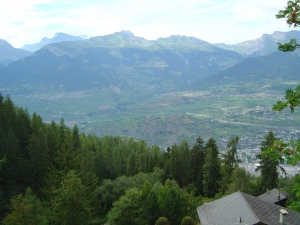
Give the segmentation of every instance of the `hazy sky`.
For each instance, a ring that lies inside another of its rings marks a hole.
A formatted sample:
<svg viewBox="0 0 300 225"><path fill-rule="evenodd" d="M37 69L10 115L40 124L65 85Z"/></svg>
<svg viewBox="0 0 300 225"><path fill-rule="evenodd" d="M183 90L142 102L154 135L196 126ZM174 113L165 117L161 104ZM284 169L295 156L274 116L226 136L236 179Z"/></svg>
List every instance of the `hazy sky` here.
<svg viewBox="0 0 300 225"><path fill-rule="evenodd" d="M25 44L37 43L44 37L52 38L57 31L75 35L101 36L123 30L130 30L136 35L150 40L177 34L196 37L211 43L223 43L232 44L260 37L264 33L272 33L276 31L288 31L294 29L288 27L284 19L277 20L274 15L286 6L287 0L5 0L1 0L0 11L0 39L4 39L16 47L21 47Z"/></svg>

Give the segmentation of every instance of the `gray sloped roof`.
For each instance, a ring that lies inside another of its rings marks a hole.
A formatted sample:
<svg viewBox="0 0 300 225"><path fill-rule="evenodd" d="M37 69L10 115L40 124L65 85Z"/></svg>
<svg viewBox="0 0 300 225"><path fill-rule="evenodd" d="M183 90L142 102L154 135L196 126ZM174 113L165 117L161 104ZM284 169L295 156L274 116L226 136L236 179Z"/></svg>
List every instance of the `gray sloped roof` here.
<svg viewBox="0 0 300 225"><path fill-rule="evenodd" d="M238 191L232 194L212 202L203 205L197 208L197 211L200 219L201 225L251 225L255 224L278 225L282 225L279 221L280 209L284 209L288 212L287 219L289 225L300 225L300 214L291 210L285 208L265 201L253 196Z"/></svg>
<svg viewBox="0 0 300 225"><path fill-rule="evenodd" d="M212 202L204 204L197 209L198 214L200 219L201 225L240 225L244 225L255 224L259 222L259 219L251 209L248 204L245 200L241 192L235 192L235 193ZM240 222L240 217L241 219L242 222Z"/></svg>
<svg viewBox="0 0 300 225"><path fill-rule="evenodd" d="M278 201L286 198L287 197L287 193L284 191L282 190L281 189L279 194L279 189L275 188L271 190L270 190L263 194L258 196L259 199L266 201L270 203L274 203L278 202ZM278 199L278 196L280 196L280 199Z"/></svg>
<svg viewBox="0 0 300 225"><path fill-rule="evenodd" d="M243 193L242 194L248 203L251 208L255 213L259 219L259 220L265 224L274 225L282 225L279 221L279 217L280 213L279 214L280 209L284 209L288 212L287 219L287 224L290 225L299 225L300 223L300 213L298 213L289 209L270 203L256 197Z"/></svg>

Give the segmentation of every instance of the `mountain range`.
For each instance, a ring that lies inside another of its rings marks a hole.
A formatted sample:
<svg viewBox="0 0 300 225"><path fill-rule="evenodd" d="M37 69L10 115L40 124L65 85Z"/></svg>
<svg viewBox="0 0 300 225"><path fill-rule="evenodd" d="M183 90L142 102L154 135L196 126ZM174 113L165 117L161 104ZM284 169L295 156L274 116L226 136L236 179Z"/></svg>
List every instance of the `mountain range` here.
<svg viewBox="0 0 300 225"><path fill-rule="evenodd" d="M64 41L73 41L84 40L88 38L87 36L77 36L66 34L61 32L57 32L52 38L45 38L47 37L42 38L40 42L39 43L31 44L26 44L21 48L27 51L34 52L41 49L44 46L48 44L51 44Z"/></svg>
<svg viewBox="0 0 300 225"><path fill-rule="evenodd" d="M232 50L225 49L196 38L176 35L151 41L135 36L131 31L121 31L113 34L81 40L63 41L46 45L29 56L13 62L0 70L0 91L4 94L9 94L18 105L26 107L32 112L37 112L47 121L58 121L63 116L67 125L78 124L82 131L99 135L126 135L165 147L185 139L192 143L199 135L205 138L215 137L222 146L226 146L227 137L239 134L245 149L258 145L266 131L272 129L284 140L292 129L298 134L299 121L296 112L293 117L275 114L270 109L275 100L283 96L285 88L294 88L299 82L299 53L281 53L276 50L276 41L284 41L294 34L277 32L269 36L263 35L261 48L254 53L248 51L254 47L245 44L244 50L249 53L242 55ZM266 54L267 46L271 46L270 54Z"/></svg>
<svg viewBox="0 0 300 225"><path fill-rule="evenodd" d="M293 31L285 32L281 32L277 31L272 34L263 34L262 37L252 40L245 41L237 44L229 45L223 43L219 43L215 44L217 46L221 48L237 52L242 55L246 57L251 57L264 56L276 51L277 51L278 44L276 43L286 43L290 41L293 38L299 41L300 41L300 31L292 30Z"/></svg>
<svg viewBox="0 0 300 225"><path fill-rule="evenodd" d="M234 52L222 49L196 38L181 36L172 36L168 38L161 38L155 41L150 41L134 36L130 31L124 31L100 37L91 38L84 41L61 42L47 45L30 56L10 64L0 72L1 84L5 88L18 85L22 86L27 85L38 87L41 85L46 85L56 87L62 87L66 90L85 90L95 88L107 88L111 86L120 86L121 89L129 89L131 90L139 88L142 93L149 88L153 94L153 89L161 93L160 88L164 91L169 90L198 81L203 77L207 76L230 67L235 64L242 61L244 57Z"/></svg>
<svg viewBox="0 0 300 225"><path fill-rule="evenodd" d="M277 43L279 42L283 43L288 42L292 38L296 38L299 42L300 38L300 32L295 30L287 32L281 32L277 31L272 34L263 34L262 37L253 40L249 40L239 43L231 45L226 44L222 43L213 44L220 48L233 51L238 53L246 57L252 57L263 56L271 53L277 51ZM20 49L14 48L7 42L4 40L0 40L0 67L5 67L11 62L32 54L28 52L34 52L41 49L43 46L64 41L66 42L71 41L86 40L92 37L84 35L72 35L60 32L58 32L51 38L43 37L39 43L31 44L26 44L21 48L27 51L21 51ZM148 41L143 38L134 37L135 43L131 44L136 45L152 46L154 42ZM105 42L104 37L99 37L103 41L102 45L108 44L115 45L119 45L123 44L116 39L114 43L110 42ZM156 43L164 42L164 38L159 38ZM127 38L134 35L130 32L128 32ZM196 39L198 38L188 37L191 39ZM99 41L97 36L94 40L98 40ZM165 46L169 44L166 41ZM107 34L107 38L111 37ZM169 38L165 39L169 41ZM177 44L181 44L178 41Z"/></svg>
<svg viewBox="0 0 300 225"><path fill-rule="evenodd" d="M237 83L241 84L240 92L247 92L250 88L253 93L254 89L254 86L247 88L244 85L250 82L259 84L258 88L264 87L264 89L281 90L289 88L292 88L295 84L288 86L284 85L290 81L300 80L299 74L300 68L300 64L298 63L300 60L300 51L296 50L295 52L291 53L275 52L265 56L259 57L253 57L247 58L242 62L235 65L227 69L206 77L201 80L201 83L197 83L195 88L198 89L199 87L203 88L207 87L220 86L227 85L231 83ZM278 81L277 83L274 81Z"/></svg>
<svg viewBox="0 0 300 225"><path fill-rule="evenodd" d="M15 48L10 44L7 41L0 39L0 68L2 68L6 66L10 63L14 61L16 61L27 56L31 55L32 53L25 50Z"/></svg>

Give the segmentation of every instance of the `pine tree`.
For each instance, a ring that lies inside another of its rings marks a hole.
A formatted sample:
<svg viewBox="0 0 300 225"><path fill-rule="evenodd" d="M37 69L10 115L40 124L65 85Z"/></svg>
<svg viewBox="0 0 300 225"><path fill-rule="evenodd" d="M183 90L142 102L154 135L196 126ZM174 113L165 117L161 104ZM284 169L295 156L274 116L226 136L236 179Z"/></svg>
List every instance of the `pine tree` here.
<svg viewBox="0 0 300 225"><path fill-rule="evenodd" d="M170 224L180 224L181 221L184 216L184 206L181 197L179 189L179 187L170 187L172 188L167 188L166 191L165 196L164 194L163 199L160 204L161 215L165 216L170 222Z"/></svg>
<svg viewBox="0 0 300 225"><path fill-rule="evenodd" d="M27 148L30 137L32 133L31 123L31 119L29 114L27 110L25 110L22 108L17 108L17 121L18 127L16 135L19 141L19 144L22 151L25 151Z"/></svg>
<svg viewBox="0 0 300 225"><path fill-rule="evenodd" d="M60 150L61 146L61 144L59 141L59 127L53 120L51 123L46 125L46 136L49 152L50 165L55 166L55 157L56 153Z"/></svg>
<svg viewBox="0 0 300 225"><path fill-rule="evenodd" d="M25 195L20 194L16 196L11 199L11 207L12 209L10 213L6 215L4 219L1 224L6 225L38 225L47 224L47 211L42 205L38 198L33 195L32 191L28 188L26 191Z"/></svg>
<svg viewBox="0 0 300 225"><path fill-rule="evenodd" d="M205 162L203 166L203 191L205 196L210 197L214 197L219 191L220 186L219 183L222 178L221 174L221 170L220 161L218 157L219 154L218 147L215 140L211 137L205 145L206 149L206 153Z"/></svg>
<svg viewBox="0 0 300 225"><path fill-rule="evenodd" d="M58 150L55 155L55 164L50 166L48 175L46 179L46 185L44 189L43 187L43 193L50 199L52 198L54 193L57 189L61 187L61 183L65 176L71 171L77 171L79 168L80 163L78 155L72 151L70 145L65 143L63 143L59 152Z"/></svg>
<svg viewBox="0 0 300 225"><path fill-rule="evenodd" d="M196 142L193 147L191 151L191 155L192 161L191 160L192 170L192 181L194 185L196 188L196 195L203 195L203 187L202 189L203 183L202 185L203 179L203 168L206 151L203 144L204 144L204 140L200 137L199 136L196 140Z"/></svg>
<svg viewBox="0 0 300 225"><path fill-rule="evenodd" d="M82 225L90 223L91 215L90 203L88 200L86 193L86 187L82 183L81 179L74 173L76 172L71 169L63 180L61 187L55 191L55 197L52 202L51 207L52 210L51 215L51 224L56 225L54 224L61 225L59 224L70 225Z"/></svg>
<svg viewBox="0 0 300 225"><path fill-rule="evenodd" d="M229 185L232 181L232 174L234 169L238 167L238 163L237 146L239 138L237 135L236 137L232 137L230 140L227 144L227 149L228 149L226 154L223 154L223 164L222 168L223 178L221 184L222 193L225 193L228 188Z"/></svg>
<svg viewBox="0 0 300 225"><path fill-rule="evenodd" d="M244 192L248 194L252 194L250 178L250 174L246 172L247 171L243 168L238 168L238 167L234 169L232 175L232 182L229 186L229 193L233 193L239 190L239 191Z"/></svg>
<svg viewBox="0 0 300 225"><path fill-rule="evenodd" d="M95 167L95 159L94 152L84 146L83 146L78 154L78 156L80 159L80 167L78 171L79 176L81 179L83 184L86 188L86 194L92 208L91 212L94 214L99 210L99 202L100 200L95 196L96 194L96 190L98 182L98 178L95 172L98 168Z"/></svg>
<svg viewBox="0 0 300 225"><path fill-rule="evenodd" d="M110 211L107 216L108 218L109 224L128 225L129 224L133 225L137 225L141 224L140 221L139 215L140 209L140 193L138 189L136 188L131 188L126 191L125 195L121 196L118 201L117 201L113 203L113 207Z"/></svg>
<svg viewBox="0 0 300 225"><path fill-rule="evenodd" d="M0 209L0 217L2 217L8 208L10 198L20 193L25 191L27 184L27 180L28 174L26 169L26 165L28 165L28 161L26 157L26 150L21 148L27 145L27 138L26 134L29 134L23 129L27 128L22 125L26 124L26 121L20 125L22 129L19 132L18 127L18 122L23 120L20 118L24 115L21 113L19 114L19 118L17 113L18 109L13 103L9 97L3 98L0 93L0 159L6 158L5 167L2 167L1 174L1 178L0 183L2 195L2 201ZM25 131L25 133L21 132Z"/></svg>
<svg viewBox="0 0 300 225"><path fill-rule="evenodd" d="M277 168L279 164L279 162L270 159L269 156L262 156L262 154L261 154L257 156L260 160L260 166L256 169L261 171L261 177L259 187L259 193L263 193L264 192L268 189L270 190L274 188L278 187L278 173ZM273 132L269 130L269 133L265 136L265 140L261 143L261 153L266 152L268 148L273 146L276 139Z"/></svg>
<svg viewBox="0 0 300 225"><path fill-rule="evenodd" d="M79 131L77 125L75 124L72 130L72 151L75 152L76 152L80 149L81 145L79 134Z"/></svg>
<svg viewBox="0 0 300 225"><path fill-rule="evenodd" d="M228 153L228 163L230 167L234 169L235 168L238 166L238 160L237 147L239 139L239 137L237 136L233 137L232 137L230 141L227 143Z"/></svg>
<svg viewBox="0 0 300 225"><path fill-rule="evenodd" d="M205 147L206 151L209 147L210 148L212 149L212 153L211 151L213 157L216 158L218 158L219 154L219 150L216 140L214 138L211 138L206 142Z"/></svg>
<svg viewBox="0 0 300 225"><path fill-rule="evenodd" d="M132 176L136 174L137 172L137 159L136 154L134 151L128 156L126 168L127 172L127 176Z"/></svg>
<svg viewBox="0 0 300 225"><path fill-rule="evenodd" d="M37 193L40 197L41 195L41 189L39 189L45 185L45 179L48 173L48 168L50 164L49 153L48 147L45 135L42 128L41 127L38 131L33 133L29 141L28 148L29 162L28 166L29 171L28 176L28 182L31 188L33 189L34 193Z"/></svg>
<svg viewBox="0 0 300 225"><path fill-rule="evenodd" d="M6 157L5 157L1 159L0 160L0 220L1 218L3 213L6 209L6 199L4 195L3 188L3 182L4 182L2 178L3 177L2 174L2 168L3 166L6 162Z"/></svg>
<svg viewBox="0 0 300 225"><path fill-rule="evenodd" d="M158 189L157 194L159 207L160 211L160 215L165 217L169 219L171 225L172 224L180 224L180 222L184 216L187 207L190 207L185 204L185 202L183 196L184 196L177 182L174 180L167 179L164 186L162 186Z"/></svg>
<svg viewBox="0 0 300 225"><path fill-rule="evenodd" d="M179 160L179 164L176 166L179 167L181 171L180 174L180 179L176 181L178 182L180 187L184 187L191 183L192 181L192 173L193 175L192 168L192 160L191 151L187 141L185 140L183 140L180 144L178 150Z"/></svg>
<svg viewBox="0 0 300 225"><path fill-rule="evenodd" d="M141 211L141 215L142 221L146 224L154 224L158 217L159 217L160 213L158 202L158 200L156 192L153 189L147 196L145 200L141 202L142 204Z"/></svg>

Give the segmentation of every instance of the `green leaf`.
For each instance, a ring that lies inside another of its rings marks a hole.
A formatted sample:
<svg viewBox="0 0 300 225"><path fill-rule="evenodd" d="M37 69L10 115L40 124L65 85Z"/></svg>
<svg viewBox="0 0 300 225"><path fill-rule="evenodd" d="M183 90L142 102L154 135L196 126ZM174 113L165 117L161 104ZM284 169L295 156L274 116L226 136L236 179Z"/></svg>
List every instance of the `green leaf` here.
<svg viewBox="0 0 300 225"><path fill-rule="evenodd" d="M296 39L291 39L290 42L284 44L278 43L277 42L278 46L278 49L283 52L292 52L296 50L296 49L300 47L300 45L298 44Z"/></svg>
<svg viewBox="0 0 300 225"><path fill-rule="evenodd" d="M289 107L292 113L293 113L296 106L297 108L300 104L300 86L298 86L294 89L296 90L288 89L286 91L285 100L286 100L285 102L281 101L277 101L277 102L273 107L272 109L276 111L281 111L284 109Z"/></svg>

